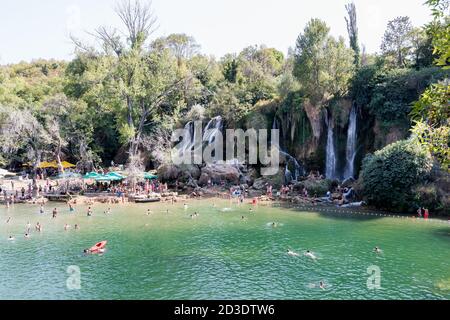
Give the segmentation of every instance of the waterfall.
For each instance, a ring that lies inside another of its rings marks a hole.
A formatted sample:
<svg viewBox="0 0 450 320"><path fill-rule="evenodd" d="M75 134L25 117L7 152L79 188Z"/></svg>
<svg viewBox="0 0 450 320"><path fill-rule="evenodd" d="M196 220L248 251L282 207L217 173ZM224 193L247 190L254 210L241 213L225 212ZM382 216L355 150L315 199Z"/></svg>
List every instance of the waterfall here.
<svg viewBox="0 0 450 320"><path fill-rule="evenodd" d="M355 104L351 110L349 117L349 122L347 135L346 156L346 165L344 173L344 178L354 177L354 161L356 153L356 146L357 138L356 134L357 120L357 112Z"/></svg>
<svg viewBox="0 0 450 320"><path fill-rule="evenodd" d="M180 143L179 147L179 155L181 156L185 154L192 153L197 150L199 147L203 148L203 144L197 147L195 144L197 136L197 130L195 130L195 121L189 121L184 128L189 134L190 139L186 139L189 137L185 135ZM211 119L207 124L204 130L202 130L202 141L205 142L207 141L209 144L213 142L218 132L222 131L222 117L218 116Z"/></svg>
<svg viewBox="0 0 450 320"><path fill-rule="evenodd" d="M325 120L327 127L327 133L326 156L326 178L332 179L336 178L336 155L335 151L334 140L332 120L328 113L327 109L325 109Z"/></svg>
<svg viewBox="0 0 450 320"><path fill-rule="evenodd" d="M288 182L292 180L297 181L298 178L303 174L304 174L304 171L302 167L299 163L296 158L295 158L285 151L283 150L279 144L276 145L276 146L280 153L286 157L285 176L286 181L288 181ZM272 129L278 129L277 123L275 117L274 119ZM294 173L291 172L288 167L289 163L292 163L294 167Z"/></svg>
<svg viewBox="0 0 450 320"><path fill-rule="evenodd" d="M213 118L207 123L207 124L204 130L203 137L203 141L208 141L209 145L210 144L215 141L214 140L218 132L221 132L222 128L222 120L221 116L217 116Z"/></svg>
<svg viewBox="0 0 450 320"><path fill-rule="evenodd" d="M190 139L187 139L187 136L183 136L183 140L180 142L179 149L179 156L183 156L183 154L190 152L191 152L194 145L194 134L195 136L194 127L194 123L193 121L189 121L184 127L184 128L189 134Z"/></svg>

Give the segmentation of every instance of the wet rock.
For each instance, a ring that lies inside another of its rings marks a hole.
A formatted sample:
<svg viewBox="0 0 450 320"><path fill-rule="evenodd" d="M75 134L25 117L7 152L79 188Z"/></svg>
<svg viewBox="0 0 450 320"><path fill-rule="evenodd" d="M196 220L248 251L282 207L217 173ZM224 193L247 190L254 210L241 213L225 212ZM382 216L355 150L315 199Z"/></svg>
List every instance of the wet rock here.
<svg viewBox="0 0 450 320"><path fill-rule="evenodd" d="M198 181L199 185L207 185L209 180L212 182L210 183L219 184L223 181L227 183L238 184L240 180L240 174L239 170L235 167L231 165L223 164L208 164L201 169L201 173Z"/></svg>
<svg viewBox="0 0 450 320"><path fill-rule="evenodd" d="M341 186L344 187L350 187L354 185L352 184L354 184L356 180L354 178L350 177L348 178L347 178L342 182Z"/></svg>

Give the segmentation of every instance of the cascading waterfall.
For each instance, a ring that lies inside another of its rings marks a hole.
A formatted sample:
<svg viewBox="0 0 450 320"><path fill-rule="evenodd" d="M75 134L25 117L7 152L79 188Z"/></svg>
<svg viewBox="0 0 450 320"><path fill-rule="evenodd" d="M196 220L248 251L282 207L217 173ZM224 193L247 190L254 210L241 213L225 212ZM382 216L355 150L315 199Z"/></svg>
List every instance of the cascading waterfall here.
<svg viewBox="0 0 450 320"><path fill-rule="evenodd" d="M218 132L221 132L222 128L222 120L221 116L217 116L213 118L207 123L207 124L204 130L203 137L203 141L208 141L209 144L213 143L216 136Z"/></svg>
<svg viewBox="0 0 450 320"><path fill-rule="evenodd" d="M334 142L334 136L333 132L332 119L329 117L327 109L325 109L325 120L327 127L327 133L326 156L326 178L332 179L336 178L336 156Z"/></svg>
<svg viewBox="0 0 450 320"><path fill-rule="evenodd" d="M184 154L192 151L192 147L194 146L194 123L193 121L189 121L184 127L184 131L185 130L190 133L189 134L190 139L186 139L185 140L186 136L182 138L184 139L180 142L179 149L179 154L180 158Z"/></svg>
<svg viewBox="0 0 450 320"><path fill-rule="evenodd" d="M354 105L351 110L349 117L349 123L347 135L346 156L346 164L344 174L344 178L354 177L354 163L356 152L356 148L357 136L356 132L357 124L357 109L355 105Z"/></svg>
<svg viewBox="0 0 450 320"><path fill-rule="evenodd" d="M198 148L203 147L203 143L199 146L195 145L197 134L197 130L195 130L195 126L194 121L190 121L185 125L184 129L188 131L190 139L182 140L179 147L179 155L181 156L185 154L194 152ZM220 115L211 119L207 124L205 128L202 132L202 136L203 142L211 143L215 141L214 140L218 132L222 131L222 119Z"/></svg>
<svg viewBox="0 0 450 320"><path fill-rule="evenodd" d="M296 159L288 153L283 150L279 144L276 145L276 146L280 153L286 157L287 159L285 169L285 177L286 181L297 181L301 174L304 174L304 171L302 167ZM294 166L294 173L291 172L288 167L289 163L292 163ZM275 117L274 119L272 129L278 129L277 123Z"/></svg>

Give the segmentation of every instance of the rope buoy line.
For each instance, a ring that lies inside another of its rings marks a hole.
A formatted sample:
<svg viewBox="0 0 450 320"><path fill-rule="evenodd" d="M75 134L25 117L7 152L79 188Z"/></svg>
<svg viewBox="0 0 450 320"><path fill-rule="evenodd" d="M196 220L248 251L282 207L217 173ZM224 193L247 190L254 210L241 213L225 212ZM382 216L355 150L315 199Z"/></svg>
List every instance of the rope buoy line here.
<svg viewBox="0 0 450 320"><path fill-rule="evenodd" d="M300 209L304 211L311 211L316 212L318 211L326 213L343 213L350 214L367 215L374 216L387 217L401 219L412 219L415 221L429 221L437 223L441 223L448 224L449 222L442 219L438 219L430 218L429 219L417 218L414 216L403 216L390 214L384 211L380 212L370 212L355 211L343 209L335 209L319 207L301 206L297 206L293 205L288 207L291 208ZM282 207L279 203L278 207Z"/></svg>

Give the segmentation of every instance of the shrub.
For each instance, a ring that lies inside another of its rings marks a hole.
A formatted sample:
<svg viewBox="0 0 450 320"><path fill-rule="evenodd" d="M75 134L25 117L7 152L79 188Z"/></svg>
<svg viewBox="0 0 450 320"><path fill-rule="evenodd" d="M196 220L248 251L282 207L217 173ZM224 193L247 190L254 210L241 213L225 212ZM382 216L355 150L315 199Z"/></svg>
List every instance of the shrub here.
<svg viewBox="0 0 450 320"><path fill-rule="evenodd" d="M327 191L330 190L332 181L328 179L323 179L319 180L306 180L302 182L304 186L307 190L309 195L312 196L316 195L319 197L326 195Z"/></svg>
<svg viewBox="0 0 450 320"><path fill-rule="evenodd" d="M419 184L425 181L431 170L432 166L432 160L429 154L418 144L412 140L402 140L389 145L371 155L366 156L363 162L361 176L363 194L369 204L378 207L387 209L400 211L413 209L415 203L414 198L413 188Z"/></svg>

